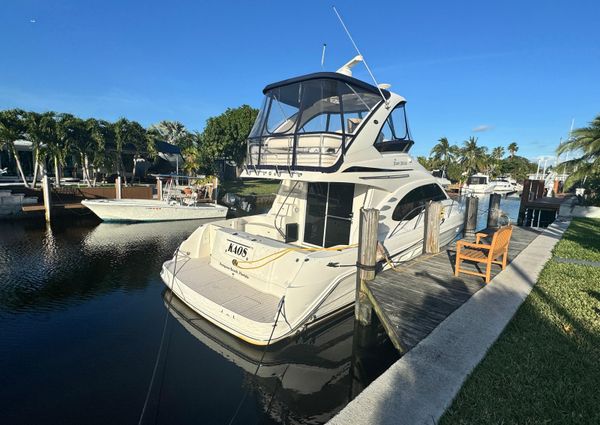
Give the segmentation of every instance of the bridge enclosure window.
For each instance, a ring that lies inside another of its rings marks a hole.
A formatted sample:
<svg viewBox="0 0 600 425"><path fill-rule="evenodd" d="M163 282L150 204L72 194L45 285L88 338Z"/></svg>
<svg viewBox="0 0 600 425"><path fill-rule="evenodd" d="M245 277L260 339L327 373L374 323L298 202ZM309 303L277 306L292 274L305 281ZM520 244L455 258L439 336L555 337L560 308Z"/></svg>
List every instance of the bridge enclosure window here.
<svg viewBox="0 0 600 425"><path fill-rule="evenodd" d="M394 110L388 115L376 140L375 147L380 151L393 151L408 152L413 143L410 136L405 111L405 105L402 103L394 108Z"/></svg>
<svg viewBox="0 0 600 425"><path fill-rule="evenodd" d="M413 219L420 214L424 206L430 201L439 201L444 200L447 198L442 189L435 183L420 186L408 192L400 202L396 206L392 215L392 219L395 221L404 221Z"/></svg>

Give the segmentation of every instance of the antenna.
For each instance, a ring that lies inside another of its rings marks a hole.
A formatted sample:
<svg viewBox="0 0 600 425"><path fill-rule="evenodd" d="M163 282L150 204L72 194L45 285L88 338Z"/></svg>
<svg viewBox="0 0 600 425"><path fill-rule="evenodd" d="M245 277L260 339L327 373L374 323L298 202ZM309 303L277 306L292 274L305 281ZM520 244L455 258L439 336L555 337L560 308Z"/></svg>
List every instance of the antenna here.
<svg viewBox="0 0 600 425"><path fill-rule="evenodd" d="M325 43L324 42L322 49L321 66L322 70L324 68L325 56L327 44Z"/></svg>
<svg viewBox="0 0 600 425"><path fill-rule="evenodd" d="M385 97L382 90L376 80L371 70L355 42L335 6L332 6L333 9L345 31L350 40L354 47L358 55L362 57L364 63L367 70L380 93L386 107L389 108L389 104L387 99Z"/></svg>

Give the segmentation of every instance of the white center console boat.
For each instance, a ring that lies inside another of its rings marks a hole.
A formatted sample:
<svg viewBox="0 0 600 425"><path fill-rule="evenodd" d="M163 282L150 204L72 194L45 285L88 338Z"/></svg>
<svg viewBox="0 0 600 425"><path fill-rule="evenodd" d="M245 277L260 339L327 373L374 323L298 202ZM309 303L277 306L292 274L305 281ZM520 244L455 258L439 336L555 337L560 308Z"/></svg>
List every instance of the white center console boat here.
<svg viewBox="0 0 600 425"><path fill-rule="evenodd" d="M249 137L246 165L243 177L281 179L280 189L269 212L265 214L214 222L200 226L176 251L174 258L164 263L161 275L164 282L184 303L222 329L252 344L263 345L284 339L353 305L354 301L359 215L361 207L380 209L378 237L394 262L409 260L422 252L424 208L428 201L441 201L443 205L440 245L448 244L463 228L463 211L444 191L435 178L407 153L413 144L407 124L404 98L349 76L347 72L322 72L303 76L268 85L264 90L265 100Z"/></svg>

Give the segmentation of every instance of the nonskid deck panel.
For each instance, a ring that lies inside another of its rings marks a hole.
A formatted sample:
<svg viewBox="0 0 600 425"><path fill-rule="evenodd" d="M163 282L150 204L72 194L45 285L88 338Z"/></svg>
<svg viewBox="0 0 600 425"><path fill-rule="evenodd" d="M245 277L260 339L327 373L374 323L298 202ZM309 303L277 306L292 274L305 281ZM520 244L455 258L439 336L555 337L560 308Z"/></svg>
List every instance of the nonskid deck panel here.
<svg viewBox="0 0 600 425"><path fill-rule="evenodd" d="M180 257L177 264L176 279L194 292L214 303L219 305L232 312L253 321L261 323L272 323L276 315L280 300L275 296L261 292L211 267L208 258L198 259L194 258ZM171 275L173 272L174 260L171 260L165 264ZM177 295L180 291L176 285L174 291ZM198 276L203 277L198 280Z"/></svg>

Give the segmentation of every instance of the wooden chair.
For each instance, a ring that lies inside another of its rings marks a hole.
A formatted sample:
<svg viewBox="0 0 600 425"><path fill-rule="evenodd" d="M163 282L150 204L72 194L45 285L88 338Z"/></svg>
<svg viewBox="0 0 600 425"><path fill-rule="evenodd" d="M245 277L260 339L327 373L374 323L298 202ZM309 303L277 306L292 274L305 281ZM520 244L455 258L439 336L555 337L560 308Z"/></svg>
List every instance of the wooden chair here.
<svg viewBox="0 0 600 425"><path fill-rule="evenodd" d="M483 244L480 239L490 236L485 233L476 233L476 243L468 242L464 240L458 241L456 247L456 253L455 276L458 276L460 272L485 278L485 283L489 283L491 279L491 268L492 264L498 264L502 266L502 271L506 267L508 255L508 249L513 227L510 225L501 228L497 231L493 233L491 244ZM460 269L463 260L486 264L486 270L485 274L468 270ZM503 259L499 260L500 256Z"/></svg>

